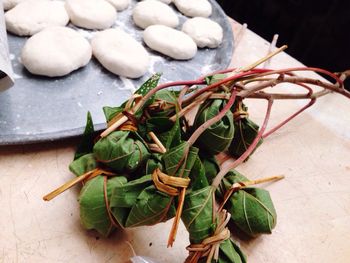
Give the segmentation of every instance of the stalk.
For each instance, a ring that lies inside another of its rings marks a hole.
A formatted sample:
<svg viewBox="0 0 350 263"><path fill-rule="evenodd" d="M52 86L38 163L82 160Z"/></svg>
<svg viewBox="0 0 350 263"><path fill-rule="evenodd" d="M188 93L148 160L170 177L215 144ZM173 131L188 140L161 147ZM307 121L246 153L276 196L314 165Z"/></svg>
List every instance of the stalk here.
<svg viewBox="0 0 350 263"><path fill-rule="evenodd" d="M262 136L267 126L268 121L269 121L273 100L269 99L266 113L264 121L262 126L256 137L252 143L244 153L230 165L223 168L222 168L214 179L212 185L215 190L219 185L225 175L226 175L228 171L235 168L240 164L246 160L252 152L253 152Z"/></svg>

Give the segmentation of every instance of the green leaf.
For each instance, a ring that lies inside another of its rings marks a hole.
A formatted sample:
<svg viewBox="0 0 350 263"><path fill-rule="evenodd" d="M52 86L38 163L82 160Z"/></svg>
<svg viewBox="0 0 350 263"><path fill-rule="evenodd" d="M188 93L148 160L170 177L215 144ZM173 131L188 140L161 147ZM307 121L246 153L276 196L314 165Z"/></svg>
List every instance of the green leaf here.
<svg viewBox="0 0 350 263"><path fill-rule="evenodd" d="M246 263L246 257L240 249L231 239L227 239L220 244L219 253L219 258L217 262L220 263ZM198 261L198 263L204 263L208 260L205 256ZM216 263L213 259L211 263Z"/></svg>
<svg viewBox="0 0 350 263"><path fill-rule="evenodd" d="M269 192L263 189L257 188L246 188L243 190L241 190L236 193L234 193L229 202L229 206L233 221L240 229L249 235L254 236L258 234L270 234L275 226L276 222L277 215L270 196Z"/></svg>
<svg viewBox="0 0 350 263"><path fill-rule="evenodd" d="M208 180L207 180L205 168L202 163L199 157L197 155L196 160L193 166L189 178L190 176L191 182L190 187L193 191L198 190L204 187L209 186Z"/></svg>
<svg viewBox="0 0 350 263"><path fill-rule="evenodd" d="M213 188L210 186L209 186L193 191L188 191L187 196L186 194L182 215L182 220L185 226L189 233L190 239L191 244L197 244L202 242L206 238L212 235L215 227L213 216Z"/></svg>
<svg viewBox="0 0 350 263"><path fill-rule="evenodd" d="M124 104L119 107L111 107L107 106L103 107L103 109L106 120L107 123L113 119L116 115L122 112L123 112L124 108L126 103L122 103Z"/></svg>
<svg viewBox="0 0 350 263"><path fill-rule="evenodd" d="M235 132L234 137L229 148L229 150L230 154L237 158L241 156L248 148L252 143L258 134L259 130L259 126L252 121L248 118L245 118L235 121L234 125L235 127ZM262 144L263 140L264 139L260 139L255 149Z"/></svg>
<svg viewBox="0 0 350 263"><path fill-rule="evenodd" d="M147 161L142 172L142 174L152 174L155 169L158 168L161 170L162 170L163 166L161 160L161 155L159 154L152 154L150 158Z"/></svg>
<svg viewBox="0 0 350 263"><path fill-rule="evenodd" d="M231 213L231 217L236 226L248 235L254 236L260 234L267 234L271 233L276 224L277 219L277 215L272 201L269 192L263 189L248 187L235 192L230 198L225 205L225 208ZM222 197L227 189L234 183L248 181L248 179L236 171L233 170L228 173L223 180L217 193L218 195Z"/></svg>
<svg viewBox="0 0 350 263"><path fill-rule="evenodd" d="M125 226L129 214L132 207L136 202L138 197L143 190L144 189L152 185L153 183L152 178L151 180L151 175L146 175L140 178L129 182L119 187L114 187L110 200L110 208L113 215L119 223L120 225Z"/></svg>
<svg viewBox="0 0 350 263"><path fill-rule="evenodd" d="M153 225L160 222L164 222L174 216L176 211L173 202L174 198L166 194L159 192L154 186L150 186L142 191L138 197L136 202L133 206L129 214L128 218L126 222L126 227L133 227L147 225Z"/></svg>
<svg viewBox="0 0 350 263"><path fill-rule="evenodd" d="M204 131L198 139L199 147L211 155L214 155L224 151L228 148L232 141L234 134L233 114L229 110L224 117L219 121L214 124ZM201 125L219 114L225 104L224 100L216 99L211 102L205 103L202 105L197 114L194 123L194 128L197 129Z"/></svg>
<svg viewBox="0 0 350 263"><path fill-rule="evenodd" d="M144 225L150 225L167 220L175 215L175 208L172 202L173 198L156 190L150 175L146 175L137 180L131 181L121 187L115 188L110 201L110 204L113 215L117 218L118 222L122 224L126 227L132 227ZM117 216L121 208L130 208L128 214L124 217Z"/></svg>
<svg viewBox="0 0 350 263"><path fill-rule="evenodd" d="M198 153L198 149L194 147L188 147L188 142L184 142L168 150L163 156L164 167L167 174L173 176L188 177L194 163L196 159ZM187 150L189 152L186 154Z"/></svg>
<svg viewBox="0 0 350 263"><path fill-rule="evenodd" d="M104 195L104 176L97 176L86 183L82 189L79 196L80 212L80 217L82 225L87 229L94 229L98 231L102 236L107 236L111 233L114 228L114 226L109 217L107 211ZM107 180L107 198L111 197L111 192L114 187L120 186L126 183L126 177L114 177Z"/></svg>
<svg viewBox="0 0 350 263"><path fill-rule="evenodd" d="M150 90L154 89L158 85L161 75L160 73L156 73L144 83L141 86L135 93L136 94L141 94L139 95L145 96ZM154 95L134 114L136 118L142 117L141 116L143 112L143 109L154 102L155 97Z"/></svg>
<svg viewBox="0 0 350 263"><path fill-rule="evenodd" d="M94 142L94 126L90 111L87 114L87 119L85 129L80 143L77 148L74 158L74 160L75 160L86 154L91 153L93 148Z"/></svg>
<svg viewBox="0 0 350 263"><path fill-rule="evenodd" d="M157 73L152 76L144 83L141 86L138 90L136 90L135 94L139 94L143 96L145 95L151 90L157 86L161 76L161 73Z"/></svg>
<svg viewBox="0 0 350 263"><path fill-rule="evenodd" d="M111 200L112 212L119 207L130 207L131 209L127 217L122 219L121 220L126 227L132 227L144 225L151 225L165 221L174 216L176 211L174 201L175 198L159 191L155 187L149 174L139 179L131 181L122 187L115 189L116 195L113 194ZM180 151L175 150L169 152L164 163L165 167L169 167L171 169L167 170L168 175L188 177L197 156L198 149L191 147L187 156L188 157L184 159L185 153L184 147L180 147ZM173 157L174 151L177 158L178 158L176 165L173 163L173 160L167 159ZM176 169L173 167L180 163L180 169ZM168 173L170 171L174 172L171 174Z"/></svg>
<svg viewBox="0 0 350 263"><path fill-rule="evenodd" d="M220 244L219 258L218 263L246 263L246 257L237 245L230 239L229 239L227 240L226 240Z"/></svg>
<svg viewBox="0 0 350 263"><path fill-rule="evenodd" d="M115 131L110 134L106 137L99 140L95 145L93 149L94 155L97 160L111 168L117 172L130 172L134 171L140 167L149 157L149 153L144 143L136 139L132 134L132 132L126 131Z"/></svg>
<svg viewBox="0 0 350 263"><path fill-rule="evenodd" d="M98 164L94 157L94 155L90 153L82 156L79 158L73 161L69 166L69 170L77 176L83 175L84 174L98 167Z"/></svg>
<svg viewBox="0 0 350 263"><path fill-rule="evenodd" d="M204 154L200 152L200 156L202 163L204 167L206 176L209 183L210 185L216 176L218 173L220 169L220 167L217 161L215 156L209 156Z"/></svg>

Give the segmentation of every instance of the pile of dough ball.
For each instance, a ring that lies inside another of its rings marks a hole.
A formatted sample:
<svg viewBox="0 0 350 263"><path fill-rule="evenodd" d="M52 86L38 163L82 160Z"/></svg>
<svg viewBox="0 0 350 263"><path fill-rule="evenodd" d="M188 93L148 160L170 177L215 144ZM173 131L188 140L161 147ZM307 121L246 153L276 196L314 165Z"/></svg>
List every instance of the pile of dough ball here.
<svg viewBox="0 0 350 263"><path fill-rule="evenodd" d="M21 61L25 68L33 74L54 77L64 76L88 64L91 59L92 55L109 71L122 77L135 78L141 77L147 72L150 62L150 56L145 47L131 36L122 30L113 26L118 16L117 13L127 9L131 3L131 0L68 0L64 1L54 0L4 0L5 19L7 31L16 35L29 37L24 46L21 53ZM208 0L145 0L137 3L131 12L134 25L143 30L143 42L152 50L176 60L189 60L195 56L198 48L217 48L223 41L223 31L220 25L209 18L212 13L212 6ZM69 22L78 27L91 30L97 30L90 42L72 28L67 27ZM176 9L180 12L188 18L179 31L179 18Z"/></svg>

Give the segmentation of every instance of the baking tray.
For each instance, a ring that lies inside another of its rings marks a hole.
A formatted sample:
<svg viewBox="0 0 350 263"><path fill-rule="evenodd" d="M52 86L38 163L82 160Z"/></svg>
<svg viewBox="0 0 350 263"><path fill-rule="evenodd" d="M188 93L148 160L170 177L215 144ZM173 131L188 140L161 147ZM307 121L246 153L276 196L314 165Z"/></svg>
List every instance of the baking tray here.
<svg viewBox="0 0 350 263"><path fill-rule="evenodd" d="M91 112L95 125L96 131L105 128L105 121L102 110L102 106L116 106L120 104L130 96L134 90L154 73L162 72L161 82L195 79L201 75L217 70L226 68L231 60L233 49L233 37L230 23L220 6L215 1L211 1L213 12L210 18L222 25L224 32L224 40L218 49L199 49L197 55L190 61L176 61L161 55L148 49L151 55L151 65L148 72L141 78L134 80L119 77L107 71L93 58L87 66L64 77L52 78L34 76L24 69L20 62L20 52L27 38L19 37L8 34L11 61L15 74L15 86L1 93L0 94L0 145L15 144L23 144L61 139L76 136L82 134L85 124L87 111ZM142 42L142 30L134 25L131 17L132 9L137 2L133 0L131 6L126 10L118 13L117 19L113 27L120 27L135 37L138 41ZM94 32L76 28L84 37L91 38ZM179 14L180 20L179 29L187 18Z"/></svg>

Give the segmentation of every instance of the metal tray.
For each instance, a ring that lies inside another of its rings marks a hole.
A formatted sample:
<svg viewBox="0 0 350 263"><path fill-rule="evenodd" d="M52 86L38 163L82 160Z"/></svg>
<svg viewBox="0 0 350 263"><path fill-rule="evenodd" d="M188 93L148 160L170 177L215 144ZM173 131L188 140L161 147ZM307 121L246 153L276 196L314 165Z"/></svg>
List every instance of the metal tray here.
<svg viewBox="0 0 350 263"><path fill-rule="evenodd" d="M85 67L74 72L64 77L56 78L50 78L35 76L24 69L19 60L21 49L27 39L8 34L11 61L15 74L15 86L1 93L0 94L0 145L30 143L60 139L80 135L84 129L87 111L91 112L95 125L96 131L105 128L105 121L102 110L102 106L115 106L120 104L129 97L132 92L155 72L163 72L161 82L193 79L215 70L227 68L231 60L233 49L233 37L230 24L225 14L219 5L214 1L210 1L213 7L213 13L211 18L222 26L224 31L224 40L218 49L200 49L195 57L188 61L176 61L161 55L148 49L153 59L149 70L142 78L134 80L119 77L107 71L94 59ZM120 27L142 42L142 31L134 25L131 16L132 9L136 2L132 0L132 5L126 10L119 13L114 27ZM95 32L76 28L85 37L90 38ZM179 14L181 23L179 29L187 18Z"/></svg>

